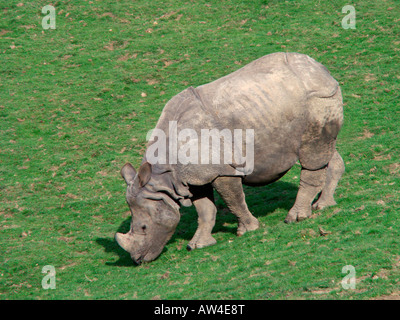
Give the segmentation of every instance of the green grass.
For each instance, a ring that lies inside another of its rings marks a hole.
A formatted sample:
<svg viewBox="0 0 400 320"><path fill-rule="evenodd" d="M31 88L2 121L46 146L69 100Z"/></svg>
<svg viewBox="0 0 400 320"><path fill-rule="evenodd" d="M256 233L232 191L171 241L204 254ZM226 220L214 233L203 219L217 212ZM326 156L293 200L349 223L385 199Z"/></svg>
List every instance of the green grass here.
<svg viewBox="0 0 400 320"><path fill-rule="evenodd" d="M399 294L400 264L399 171L399 59L400 10L396 1L355 1L357 22L355 30L341 28L342 8L349 1L268 1L264 0L230 1L56 1L56 30L43 30L41 9L48 1L0 0L0 299L367 299ZM245 189L249 208L261 222L261 229L236 238L236 221L218 198L218 215L214 235L218 242L215 246L191 252L186 252L186 245L194 234L197 218L194 208L182 209L182 218L174 236L157 261L135 267L126 253L118 247L113 238L116 231L126 231L129 225L129 215L124 196L125 184L119 174L121 166L129 160L137 167L144 151L146 134L155 124L166 102L188 86L197 86L219 78L264 55L279 51L301 52L309 55L326 66L343 87L345 124L339 136L338 148L346 163L346 171L336 192L337 206L317 213L311 219L287 226L283 221L296 196L300 169L297 165L280 181L265 187ZM344 290L341 285L344 265L354 265L358 282L355 290ZM56 290L44 290L41 285L44 265L53 265L56 269ZM329 232L326 236L320 236L319 227Z"/></svg>

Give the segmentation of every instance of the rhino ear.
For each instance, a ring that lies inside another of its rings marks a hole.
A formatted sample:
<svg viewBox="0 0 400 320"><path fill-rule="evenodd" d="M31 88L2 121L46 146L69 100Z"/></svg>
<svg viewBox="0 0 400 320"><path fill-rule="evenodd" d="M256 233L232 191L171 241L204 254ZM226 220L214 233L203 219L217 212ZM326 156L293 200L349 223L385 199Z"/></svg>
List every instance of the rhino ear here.
<svg viewBox="0 0 400 320"><path fill-rule="evenodd" d="M145 162L140 166L138 174L139 182L139 186L142 187L146 185L150 179L152 171L151 165L149 162Z"/></svg>
<svg viewBox="0 0 400 320"><path fill-rule="evenodd" d="M127 184L132 183L137 173L133 166L129 163L127 163L122 167L121 171L121 175L124 179Z"/></svg>

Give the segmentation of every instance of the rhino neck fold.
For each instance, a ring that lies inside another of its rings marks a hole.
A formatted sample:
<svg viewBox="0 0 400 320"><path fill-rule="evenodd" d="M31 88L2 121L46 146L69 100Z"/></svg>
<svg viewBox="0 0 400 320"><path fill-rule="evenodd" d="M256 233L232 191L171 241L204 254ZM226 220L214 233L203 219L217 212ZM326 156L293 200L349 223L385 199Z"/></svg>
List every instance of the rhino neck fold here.
<svg viewBox="0 0 400 320"><path fill-rule="evenodd" d="M155 164L153 167L153 171L152 176L149 182L145 187L146 191L146 195L144 196L154 199L159 199L163 200L167 204L177 210L179 210L180 206L190 206L192 194L190 193L188 185L179 178L174 170L174 166L168 165L164 165Z"/></svg>

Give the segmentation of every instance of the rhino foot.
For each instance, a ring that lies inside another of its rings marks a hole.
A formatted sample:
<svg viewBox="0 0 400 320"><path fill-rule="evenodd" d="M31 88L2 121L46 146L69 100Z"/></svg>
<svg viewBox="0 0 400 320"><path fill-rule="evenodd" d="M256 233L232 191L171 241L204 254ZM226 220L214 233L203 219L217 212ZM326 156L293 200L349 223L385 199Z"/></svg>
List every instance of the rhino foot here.
<svg viewBox="0 0 400 320"><path fill-rule="evenodd" d="M323 200L321 199L317 201L312 205L312 209L315 210L320 210L328 207L333 206L337 204L335 200L334 199L328 200Z"/></svg>
<svg viewBox="0 0 400 320"><path fill-rule="evenodd" d="M239 223L237 231L237 236L241 236L245 234L247 231L251 231L256 230L259 228L259 222L254 216L250 216L247 220L248 221L239 221Z"/></svg>
<svg viewBox="0 0 400 320"><path fill-rule="evenodd" d="M216 244L218 242L210 235L197 239L192 239L187 246L187 250L189 251L202 248Z"/></svg>
<svg viewBox="0 0 400 320"><path fill-rule="evenodd" d="M290 223L304 220L310 217L312 212L311 213L311 208L306 210L305 209L301 210L295 206L289 211L289 212L287 216L284 221L286 223Z"/></svg>

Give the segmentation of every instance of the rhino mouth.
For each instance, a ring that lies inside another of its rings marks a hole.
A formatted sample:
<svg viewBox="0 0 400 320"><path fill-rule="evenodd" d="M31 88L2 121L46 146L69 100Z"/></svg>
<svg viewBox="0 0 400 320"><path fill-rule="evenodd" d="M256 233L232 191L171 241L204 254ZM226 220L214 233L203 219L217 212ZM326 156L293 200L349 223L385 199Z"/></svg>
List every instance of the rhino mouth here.
<svg viewBox="0 0 400 320"><path fill-rule="evenodd" d="M133 262L137 265L143 264L142 263L143 257L140 257L136 259L132 258Z"/></svg>
<svg viewBox="0 0 400 320"><path fill-rule="evenodd" d="M131 257L133 261L136 265L139 265L143 263L143 262L147 262L154 261L159 255L160 254L154 255L153 255L146 253L147 254L137 255L132 255L131 253Z"/></svg>
<svg viewBox="0 0 400 320"><path fill-rule="evenodd" d="M143 255L136 257L135 257L131 255L131 258L133 262L137 265L138 265L142 264L144 257Z"/></svg>
<svg viewBox="0 0 400 320"><path fill-rule="evenodd" d="M158 256L160 254L154 255L153 255L149 253L150 249L146 249L148 250L143 250L140 252L129 252L132 260L136 265L139 265L145 262L149 262L155 260ZM159 250L162 251L162 250L163 249Z"/></svg>

